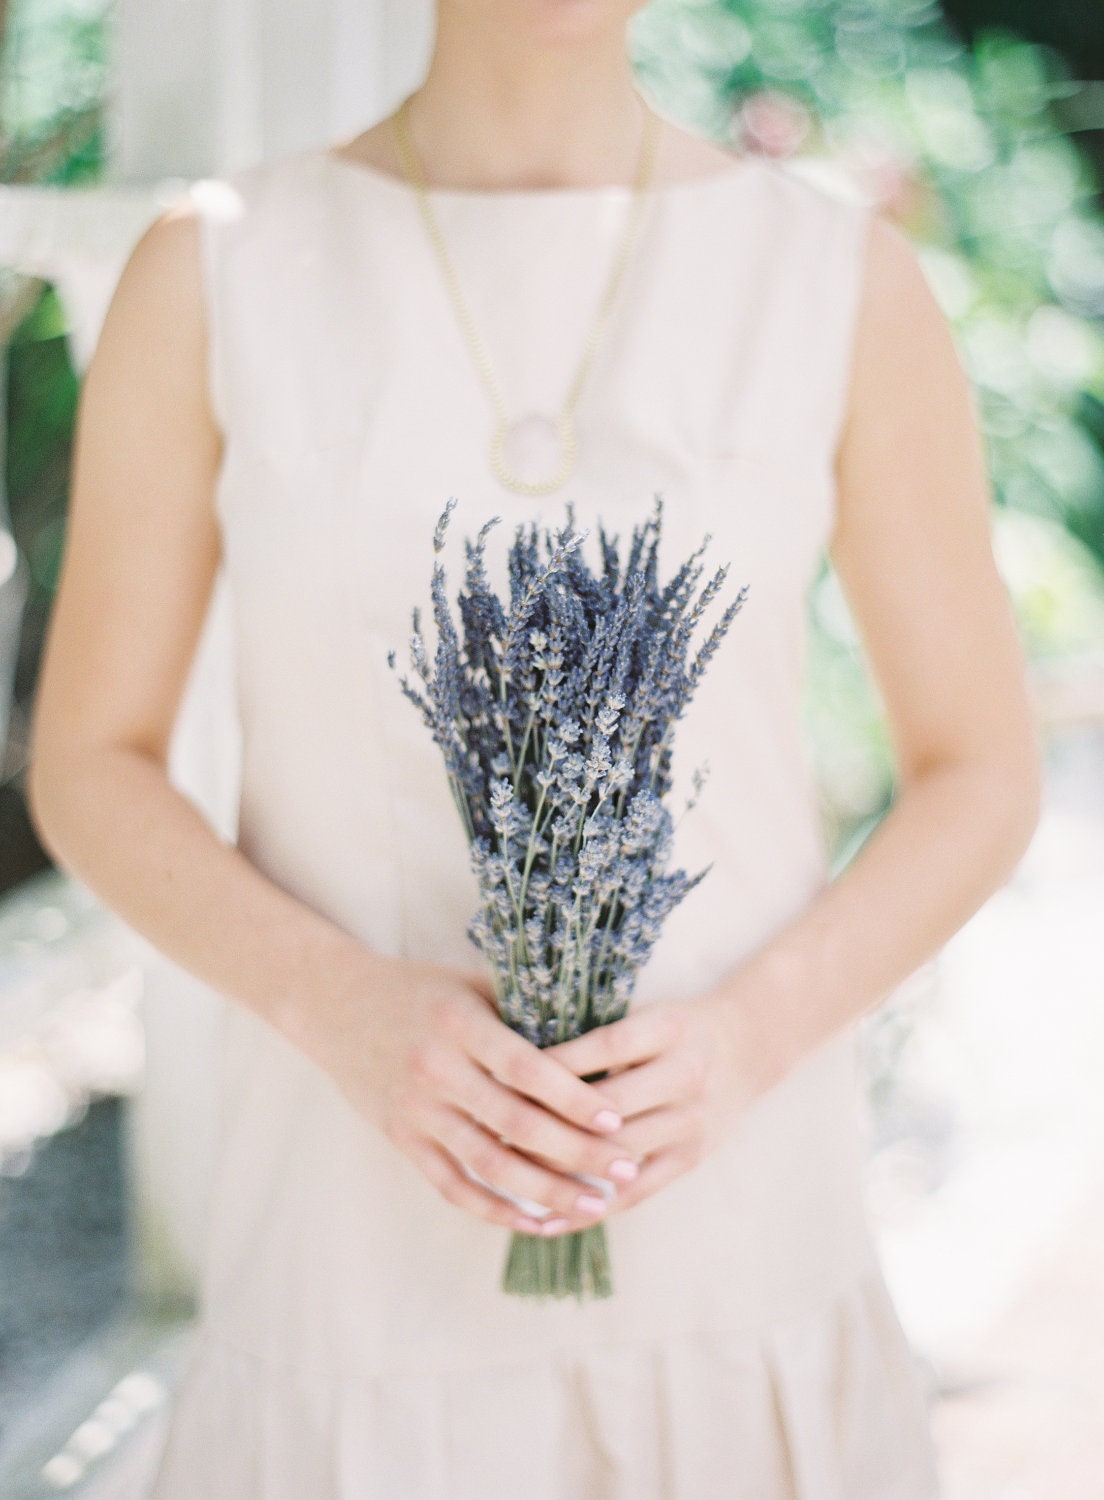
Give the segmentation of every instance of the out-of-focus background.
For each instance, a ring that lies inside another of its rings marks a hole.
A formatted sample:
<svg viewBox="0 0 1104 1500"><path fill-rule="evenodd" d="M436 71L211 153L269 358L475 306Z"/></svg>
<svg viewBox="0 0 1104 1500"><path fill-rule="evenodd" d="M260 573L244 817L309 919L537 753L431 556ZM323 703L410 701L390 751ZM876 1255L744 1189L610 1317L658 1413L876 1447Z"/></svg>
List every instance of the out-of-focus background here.
<svg viewBox="0 0 1104 1500"><path fill-rule="evenodd" d="M1048 767L1044 817L1020 869L939 956L862 1024L869 1208L895 1299L927 1384L947 1500L1101 1500L1104 1490L1104 748L1104 14L1093 0L726 0L654 0L631 24L640 82L662 110L724 143L782 160L842 193L871 199L913 239L976 388L991 467L995 550L1022 629ZM114 282L139 233L189 181L355 132L388 112L421 78L431 47L432 5L420 0L0 0L0 1495L9 1500L55 1495L138 1500L155 1458L194 1308L221 1001L149 948L52 863L37 841L25 803L28 716L64 538L74 403ZM809 721L820 772L827 837L842 866L886 809L893 787L884 725L841 593L827 567L810 595ZM223 833L233 834L238 750L228 667L228 625L220 580L173 741L172 776Z"/></svg>

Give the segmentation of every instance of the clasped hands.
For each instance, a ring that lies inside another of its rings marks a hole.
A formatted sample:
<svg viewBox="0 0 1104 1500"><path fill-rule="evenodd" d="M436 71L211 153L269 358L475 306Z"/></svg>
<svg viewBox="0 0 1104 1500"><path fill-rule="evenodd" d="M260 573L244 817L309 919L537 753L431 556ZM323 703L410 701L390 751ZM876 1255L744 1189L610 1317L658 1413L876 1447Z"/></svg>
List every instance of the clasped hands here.
<svg viewBox="0 0 1104 1500"><path fill-rule="evenodd" d="M736 972L715 988L687 999L642 1003L624 1017L564 1043L539 1050L500 1019L488 979L480 971L392 959L391 1004L368 1007L385 1021L369 1044L378 1062L374 1089L345 1089L449 1201L492 1223L546 1236L573 1232L636 1204L700 1162L724 1139L748 1105L782 1078L799 1054L774 1013L773 997L751 966ZM505 1192L547 1207L548 1218L529 1217L501 1195ZM603 1178L616 1188L609 1202L571 1174Z"/></svg>

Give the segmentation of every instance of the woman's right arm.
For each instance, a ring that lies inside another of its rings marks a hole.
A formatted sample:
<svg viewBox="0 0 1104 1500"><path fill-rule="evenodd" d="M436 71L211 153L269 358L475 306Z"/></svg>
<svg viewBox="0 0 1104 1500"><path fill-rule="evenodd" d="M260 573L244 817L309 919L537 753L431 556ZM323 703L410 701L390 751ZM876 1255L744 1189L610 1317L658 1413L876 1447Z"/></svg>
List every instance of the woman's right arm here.
<svg viewBox="0 0 1104 1500"><path fill-rule="evenodd" d="M517 1035L498 1018L487 979L481 972L379 955L263 875L235 846L225 844L167 776L167 748L220 561L220 535L213 497L223 441L209 403L199 228L191 199L183 198L145 230L122 272L83 383L78 407L64 556L36 693L27 788L32 817L46 849L138 933L182 967L260 1016L329 1073L356 1108L388 1134L449 1200L494 1223L517 1223L516 1210L467 1179L461 1161L494 1185L547 1204L573 1228L594 1220L574 1207L580 1189L564 1171L604 1174L621 1153L599 1117L610 1106L601 1093Z"/></svg>

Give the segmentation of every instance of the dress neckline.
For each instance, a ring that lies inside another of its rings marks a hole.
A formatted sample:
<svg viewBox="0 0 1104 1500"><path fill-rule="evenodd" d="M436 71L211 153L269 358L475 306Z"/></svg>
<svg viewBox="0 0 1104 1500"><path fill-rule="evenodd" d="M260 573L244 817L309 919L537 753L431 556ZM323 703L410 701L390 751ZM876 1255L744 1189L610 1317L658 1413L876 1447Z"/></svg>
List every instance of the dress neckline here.
<svg viewBox="0 0 1104 1500"><path fill-rule="evenodd" d="M619 184L573 185L536 188L476 188L441 186L428 186L426 192L431 199L486 202L495 200L541 202L627 199L635 193L634 185ZM754 169L760 165L760 157L752 153L736 159L739 165L695 178L653 185L646 193L663 198L715 189L719 185L754 175ZM413 197L414 189L409 181L386 172L368 163L336 155L327 146L313 149L313 156L321 163L407 197Z"/></svg>

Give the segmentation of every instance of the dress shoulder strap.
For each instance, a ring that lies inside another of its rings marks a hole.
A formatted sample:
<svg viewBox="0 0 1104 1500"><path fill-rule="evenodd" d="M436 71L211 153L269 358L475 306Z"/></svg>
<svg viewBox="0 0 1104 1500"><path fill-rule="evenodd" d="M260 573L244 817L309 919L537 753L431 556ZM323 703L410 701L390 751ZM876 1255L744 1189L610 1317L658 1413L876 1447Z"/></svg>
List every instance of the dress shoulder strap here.
<svg viewBox="0 0 1104 1500"><path fill-rule="evenodd" d="M243 284L276 271L272 254L287 237L288 223L294 223L294 205L287 196L295 193L308 152L299 151L216 176L195 179L185 193L194 206L198 225L208 351L208 382L212 410L225 434L242 414L235 410L236 326L249 312L242 299Z"/></svg>
<svg viewBox="0 0 1104 1500"><path fill-rule="evenodd" d="M833 454L838 443L849 391L857 323L865 277L868 238L878 205L843 187L829 170L818 163L796 161L773 169L792 207L796 230L790 247L794 260L791 270L807 289L809 322L804 343L812 389L817 393L820 429Z"/></svg>
<svg viewBox="0 0 1104 1500"><path fill-rule="evenodd" d="M746 304L741 325L754 346L746 360L752 375L742 393L743 433L766 450L773 465L786 467L793 491L815 496L811 520L821 544L831 535L836 509L835 463L848 403L857 325L865 280L868 240L877 205L844 187L818 162L760 162L765 182L745 272L759 289L757 305Z"/></svg>

